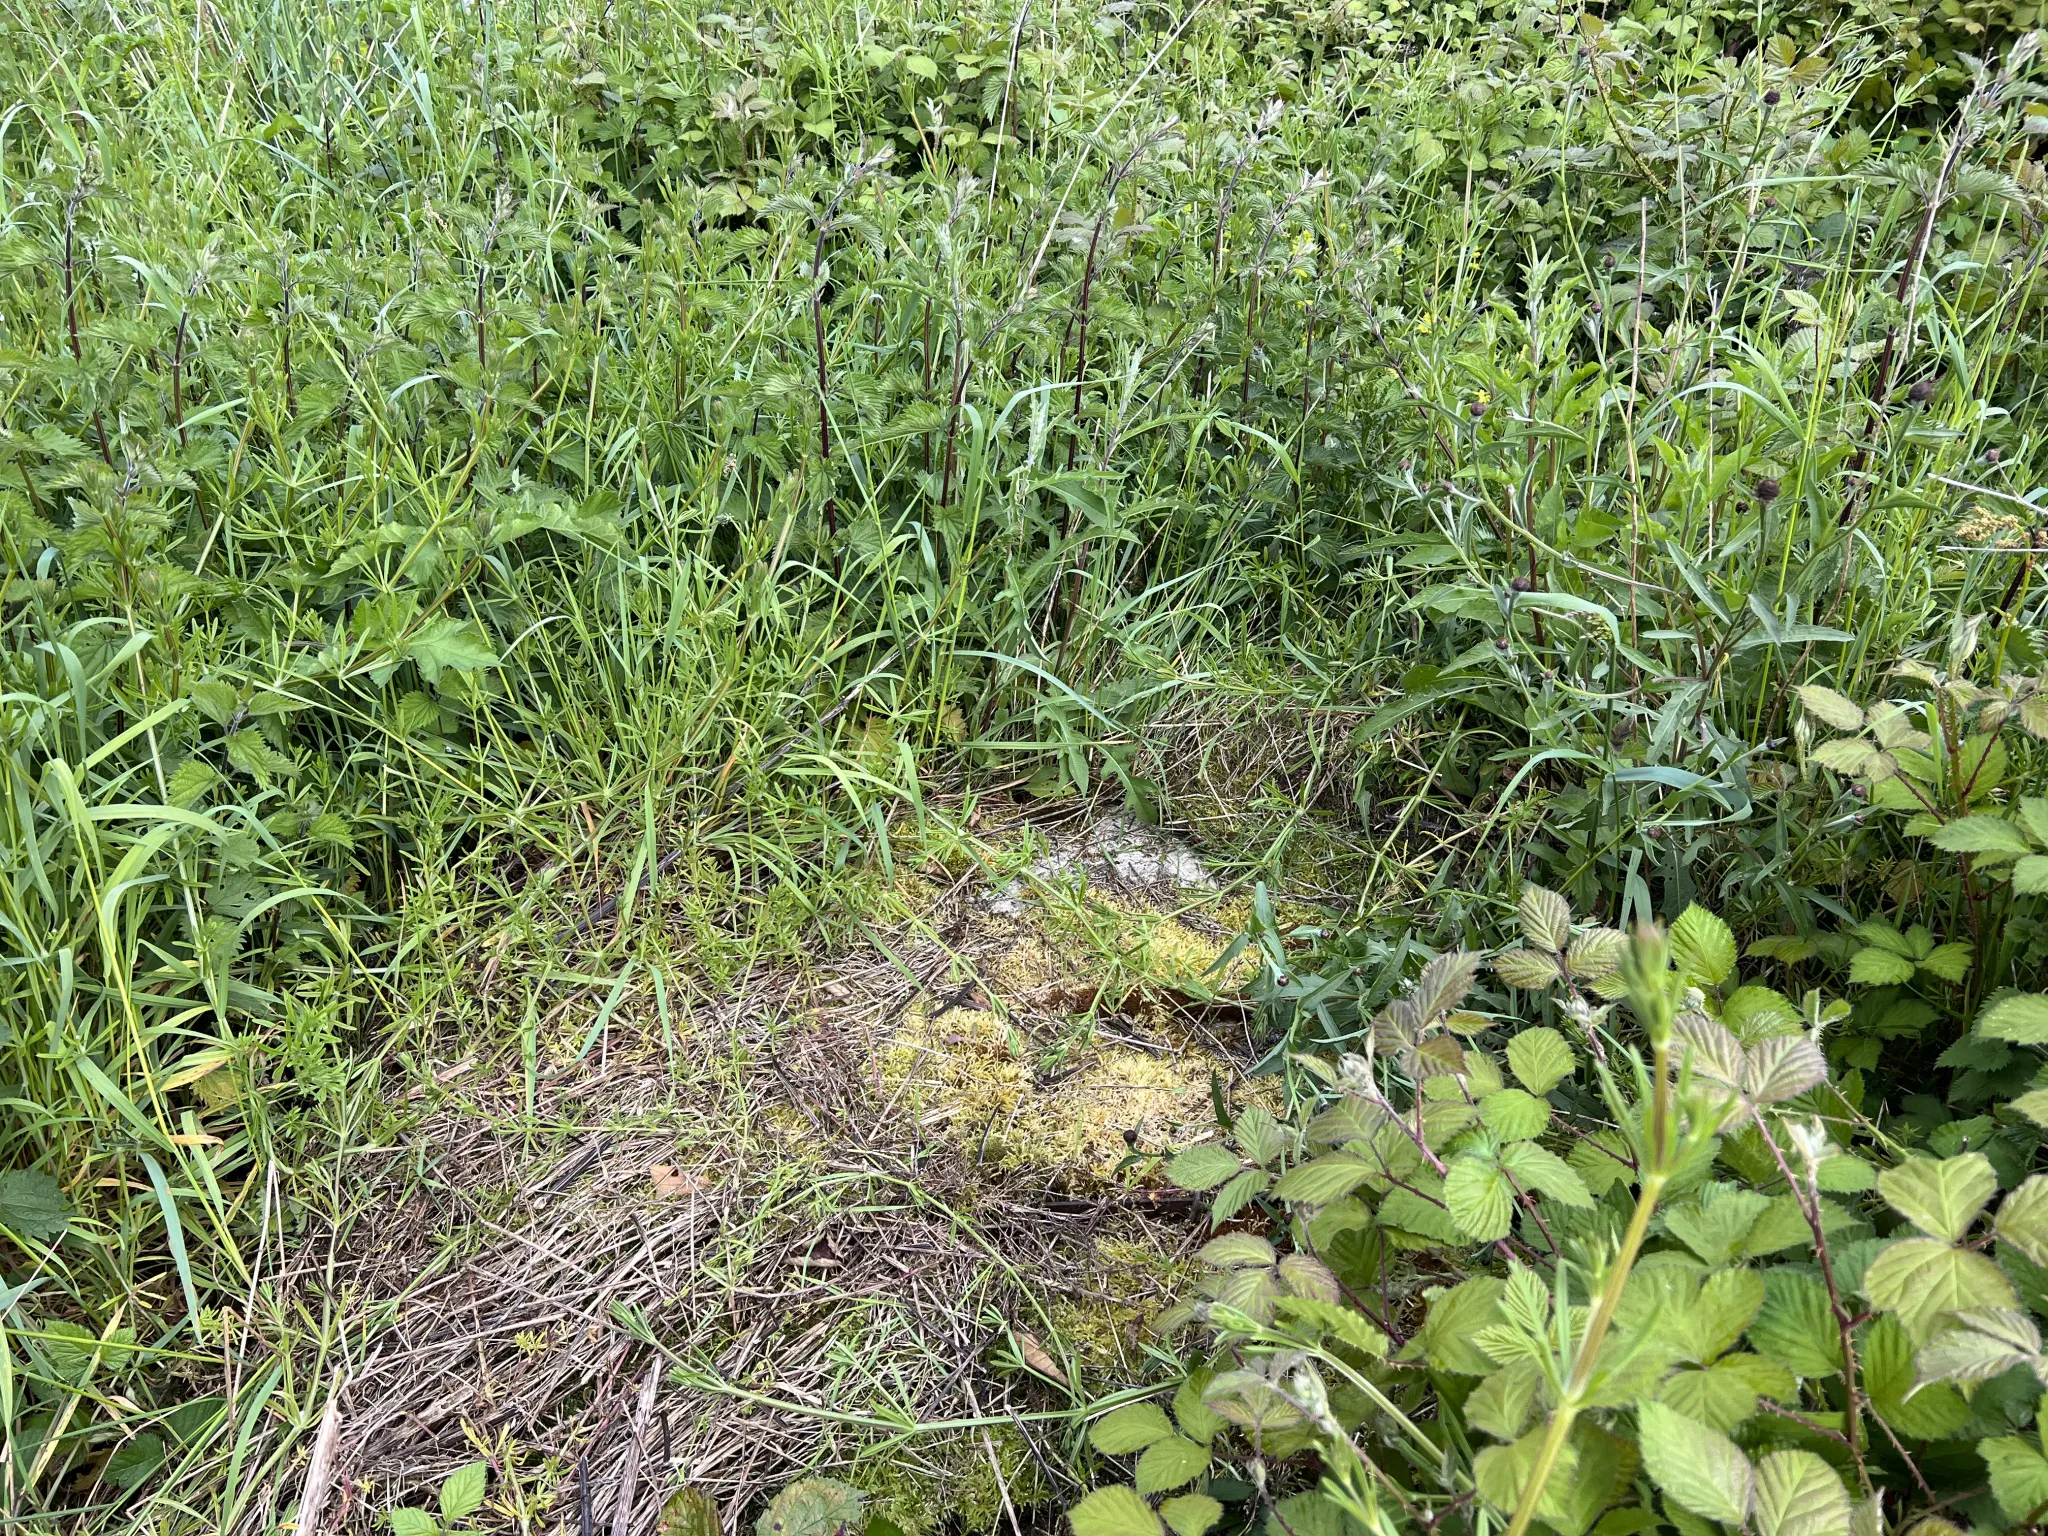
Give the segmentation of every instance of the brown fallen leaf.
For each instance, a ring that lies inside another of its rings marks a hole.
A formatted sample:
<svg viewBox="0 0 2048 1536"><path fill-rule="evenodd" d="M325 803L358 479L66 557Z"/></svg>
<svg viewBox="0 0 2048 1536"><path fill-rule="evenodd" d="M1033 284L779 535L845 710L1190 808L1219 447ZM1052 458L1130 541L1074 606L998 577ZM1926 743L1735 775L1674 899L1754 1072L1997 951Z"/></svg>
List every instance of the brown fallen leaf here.
<svg viewBox="0 0 2048 1536"><path fill-rule="evenodd" d="M1044 1348L1040 1341L1028 1331L1019 1329L1015 1333L1020 1355L1026 1365L1033 1370L1063 1386L1067 1385L1067 1379L1062 1369Z"/></svg>
<svg viewBox="0 0 2048 1536"><path fill-rule="evenodd" d="M685 1171L668 1164L656 1164L650 1168L649 1172L655 1196L665 1199L700 1191L706 1187L707 1181L702 1175L693 1171Z"/></svg>

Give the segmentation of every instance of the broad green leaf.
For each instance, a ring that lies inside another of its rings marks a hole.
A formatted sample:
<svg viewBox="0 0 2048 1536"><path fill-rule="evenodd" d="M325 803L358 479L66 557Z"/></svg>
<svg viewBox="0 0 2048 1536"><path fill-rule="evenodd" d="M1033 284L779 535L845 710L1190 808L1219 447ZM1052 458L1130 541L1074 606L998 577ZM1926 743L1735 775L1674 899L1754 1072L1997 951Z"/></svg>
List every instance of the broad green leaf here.
<svg viewBox="0 0 2048 1536"><path fill-rule="evenodd" d="M442 1523L451 1524L463 1520L482 1506L486 1494L488 1470L485 1461L475 1461L451 1473L440 1489L438 1501Z"/></svg>
<svg viewBox="0 0 2048 1536"><path fill-rule="evenodd" d="M1865 722L1864 711L1852 701L1837 691L1817 683L1798 686L1795 691L1806 710L1822 723L1841 731L1861 731Z"/></svg>
<svg viewBox="0 0 2048 1536"><path fill-rule="evenodd" d="M1547 1102L1517 1088L1503 1088L1480 1100L1481 1119L1503 1141L1529 1140L1539 1136L1549 1125L1552 1109Z"/></svg>
<svg viewBox="0 0 2048 1536"><path fill-rule="evenodd" d="M1994 1229L1999 1239L2010 1244L2036 1264L2048 1264L2048 1175L2037 1174L2030 1177L2005 1197L1994 1220Z"/></svg>
<svg viewBox="0 0 2048 1536"><path fill-rule="evenodd" d="M1694 903L1673 924L1669 937L1670 951L1677 968L1696 982L1716 987L1734 971L1738 951L1732 932L1719 917Z"/></svg>
<svg viewBox="0 0 2048 1536"><path fill-rule="evenodd" d="M1754 1349L1802 1378L1822 1378L1839 1373L1842 1363L1840 1334L1824 1286L1818 1278L1787 1269L1772 1269L1765 1274L1765 1300L1747 1333Z"/></svg>
<svg viewBox="0 0 2048 1536"><path fill-rule="evenodd" d="M414 663L428 684L437 684L443 671L468 672L497 667L499 659L479 628L472 622L444 616L432 621L410 640L403 656Z"/></svg>
<svg viewBox="0 0 2048 1536"><path fill-rule="evenodd" d="M1211 1216L1212 1226L1219 1227L1233 1217L1267 1188L1270 1181L1268 1175L1261 1171L1254 1169L1244 1171L1229 1181L1217 1192L1213 1202Z"/></svg>
<svg viewBox="0 0 2048 1536"><path fill-rule="evenodd" d="M1929 840L1937 847L1949 852L2011 857L2032 853L2034 848L2021 829L2011 821L1992 815L1971 815L1944 824L1933 833Z"/></svg>
<svg viewBox="0 0 2048 1536"><path fill-rule="evenodd" d="M1915 970L1915 964L1912 960L1875 947L1860 949L1852 958L1848 980L1857 985L1876 986L1901 984L1911 980Z"/></svg>
<svg viewBox="0 0 2048 1536"><path fill-rule="evenodd" d="M1880 1252L1865 1273L1863 1289L1875 1307L1895 1313L1918 1346L1946 1327L1948 1313L1967 1308L2016 1306L2016 1298L2006 1277L1990 1259L1932 1238L1911 1238L1892 1242Z"/></svg>
<svg viewBox="0 0 2048 1536"><path fill-rule="evenodd" d="M1213 1239L1197 1252L1197 1256L1202 1262L1221 1268L1270 1267L1277 1262L1278 1255L1270 1242L1252 1233L1236 1232Z"/></svg>
<svg viewBox="0 0 2048 1536"><path fill-rule="evenodd" d="M147 1481L164 1463L166 1451L164 1440L159 1435L144 1433L127 1441L109 1457L105 1465L105 1477L118 1487L131 1491Z"/></svg>
<svg viewBox="0 0 2048 1536"><path fill-rule="evenodd" d="M1792 1034L1800 1030L1802 1021L1799 1010L1776 989L1750 983L1739 988L1727 998L1722 1010L1721 1022L1747 1047L1765 1039Z"/></svg>
<svg viewBox="0 0 2048 1536"><path fill-rule="evenodd" d="M0 1227L20 1237L47 1242L60 1238L67 1229L72 1213L58 1180L47 1173L32 1168L0 1173Z"/></svg>
<svg viewBox="0 0 2048 1536"><path fill-rule="evenodd" d="M1771 1205L1771 1198L1751 1190L1722 1186L1709 1186L1700 1200L1673 1207L1662 1214L1666 1228L1709 1265L1725 1264L1735 1256L1756 1221Z"/></svg>
<svg viewBox="0 0 2048 1536"><path fill-rule="evenodd" d="M2038 1511L2048 1504L2048 1459L2031 1439L2018 1436L2007 1436L1981 1440L1977 1449L1988 1470L1992 1491L2001 1510L2014 1521L2038 1517Z"/></svg>
<svg viewBox="0 0 2048 1536"><path fill-rule="evenodd" d="M1135 1489L1126 1484L1094 1490L1068 1513L1074 1536L1160 1536L1161 1526L1158 1517Z"/></svg>
<svg viewBox="0 0 2048 1536"><path fill-rule="evenodd" d="M1918 1353L1917 1382L1954 1381L1979 1382L2001 1375L2016 1365L2036 1366L2041 1360L2041 1340L2038 1328L2026 1313L2002 1307L1965 1310L1954 1314L1955 1327L1932 1340Z"/></svg>
<svg viewBox="0 0 2048 1536"><path fill-rule="evenodd" d="M1278 1179L1273 1186L1277 1198L1293 1203L1324 1205L1343 1198L1378 1171L1373 1163L1344 1152L1335 1152L1296 1166Z"/></svg>
<svg viewBox="0 0 2048 1536"><path fill-rule="evenodd" d="M1951 1386L1926 1386L1916 1368L1914 1345L1894 1316L1881 1316L1862 1330L1857 1349L1863 1385L1877 1414L1902 1434L1918 1439L1939 1439L1955 1433L1970 1419L1969 1407ZM1925 1347L1922 1357L1962 1331L1953 1329Z"/></svg>
<svg viewBox="0 0 2048 1536"><path fill-rule="evenodd" d="M1237 1144L1252 1162L1263 1166L1271 1163L1282 1153L1284 1142L1283 1134L1271 1112L1260 1105L1251 1105L1238 1116L1233 1132Z"/></svg>
<svg viewBox="0 0 2048 1536"><path fill-rule="evenodd" d="M1089 1431L1089 1443L1104 1455L1118 1456L1138 1452L1159 1441L1174 1435L1175 1431L1164 1410L1156 1403L1140 1402L1125 1405L1095 1421Z"/></svg>
<svg viewBox="0 0 2048 1536"><path fill-rule="evenodd" d="M1472 1341L1477 1332L1505 1321L1499 1305L1505 1290L1505 1282L1494 1276L1477 1276L1431 1297L1421 1334L1422 1347L1429 1362L1439 1370L1478 1377L1490 1374L1496 1366Z"/></svg>
<svg viewBox="0 0 2048 1536"><path fill-rule="evenodd" d="M1467 1154L1453 1160L1444 1180L1444 1197L1453 1220L1475 1241L1494 1241L1506 1236L1511 1229L1514 1211L1513 1190L1501 1168L1494 1161Z"/></svg>
<svg viewBox="0 0 2048 1536"><path fill-rule="evenodd" d="M1218 1143L1204 1143L1178 1154L1166 1167L1167 1177L1179 1188L1193 1192L1204 1192L1215 1188L1239 1173L1243 1163L1237 1154Z"/></svg>
<svg viewBox="0 0 2048 1536"><path fill-rule="evenodd" d="M436 1536L439 1527L433 1516L425 1510L410 1508L396 1508L389 1511L387 1516L393 1536Z"/></svg>
<svg viewBox="0 0 2048 1536"><path fill-rule="evenodd" d="M1937 946L1918 962L1921 969L1951 983L1959 983L1966 977L1973 960L1972 949L1967 943L1952 942Z"/></svg>
<svg viewBox="0 0 2048 1536"><path fill-rule="evenodd" d="M1757 1317L1766 1293L1762 1275L1750 1268L1716 1269L1702 1284L1695 1302L1684 1319L1690 1339L1697 1345L1697 1359L1714 1360L1732 1347Z"/></svg>
<svg viewBox="0 0 2048 1536"><path fill-rule="evenodd" d="M1973 1152L1942 1160L1914 1156L1877 1175L1878 1190L1893 1208L1927 1234L1952 1242L1959 1241L1997 1189L1997 1175L1984 1155Z"/></svg>
<svg viewBox="0 0 2048 1536"><path fill-rule="evenodd" d="M1540 1367L1533 1359L1520 1359L1504 1366L1485 1378L1466 1400L1464 1411L1467 1422L1500 1440L1512 1441L1523 1433L1536 1406L1542 1382Z"/></svg>
<svg viewBox="0 0 2048 1536"><path fill-rule="evenodd" d="M1561 1034L1553 1029L1541 1026L1521 1031L1509 1041L1506 1050L1510 1071L1529 1093L1540 1096L1547 1094L1574 1070L1575 1062L1573 1052Z"/></svg>
<svg viewBox="0 0 2048 1536"><path fill-rule="evenodd" d="M1174 1434L1145 1448L1136 1465L1134 1480L1140 1494L1160 1493L1180 1488L1207 1470L1210 1462L1210 1452L1207 1446Z"/></svg>
<svg viewBox="0 0 2048 1536"><path fill-rule="evenodd" d="M1817 746L1809 755L1810 762L1850 775L1864 774L1879 766L1887 759L1887 755L1860 738L1844 738L1832 739Z"/></svg>
<svg viewBox="0 0 2048 1536"><path fill-rule="evenodd" d="M1754 1512L1758 1536L1851 1536L1851 1500L1841 1480L1827 1463L1811 1452L1788 1450L1768 1455L1756 1466Z"/></svg>
<svg viewBox="0 0 2048 1536"><path fill-rule="evenodd" d="M2020 894L2039 894L2048 893L2048 856L2032 854L2018 858L2013 868L2013 889Z"/></svg>
<svg viewBox="0 0 2048 1536"><path fill-rule="evenodd" d="M2010 1107L2024 1115L2036 1125L2048 1129L2048 1089L2035 1089L2023 1094L2011 1101Z"/></svg>
<svg viewBox="0 0 2048 1536"><path fill-rule="evenodd" d="M1598 981L1613 976L1628 945L1627 936L1619 930L1608 928L1593 928L1577 934L1566 957L1567 970L1575 977L1584 980Z"/></svg>
<svg viewBox="0 0 2048 1536"><path fill-rule="evenodd" d="M1166 1500L1159 1507L1158 1514L1175 1536L1204 1536L1221 1518L1224 1508L1217 1500L1205 1494L1189 1494Z"/></svg>
<svg viewBox="0 0 2048 1536"><path fill-rule="evenodd" d="M2021 1044L2048 1043L2048 994L2008 992L1994 998L1980 1014L1975 1025L1975 1033L1981 1037Z"/></svg>
<svg viewBox="0 0 2048 1536"><path fill-rule="evenodd" d="M1559 982L1562 974L1556 961L1549 955L1533 949L1517 948L1497 954L1490 963L1494 973L1508 986L1521 990L1540 990Z"/></svg>
<svg viewBox="0 0 2048 1536"><path fill-rule="evenodd" d="M756 1522L756 1536L848 1536L862 1529L863 1496L856 1490L833 1479L813 1477L791 1483L779 1492Z"/></svg>
<svg viewBox="0 0 2048 1536"><path fill-rule="evenodd" d="M1692 1513L1731 1524L1741 1524L1749 1514L1754 1486L1754 1472L1746 1456L1726 1437L1687 1417L1661 1402L1649 1402L1640 1407L1638 1423L1643 1460L1655 1487Z"/></svg>
<svg viewBox="0 0 2048 1536"><path fill-rule="evenodd" d="M1384 1333L1352 1308L1334 1301L1315 1297L1290 1296L1281 1299L1277 1305L1281 1316L1374 1357L1384 1356L1389 1342Z"/></svg>
<svg viewBox="0 0 2048 1536"><path fill-rule="evenodd" d="M1690 1419L1722 1433L1730 1432L1756 1411L1757 1399L1755 1392L1741 1373L1707 1369L1682 1369L1668 1378L1658 1393L1658 1400Z"/></svg>
<svg viewBox="0 0 2048 1536"><path fill-rule="evenodd" d="M1519 1141L1504 1146L1499 1155L1500 1166L1524 1187L1533 1189L1561 1204L1581 1209L1590 1208L1594 1203L1590 1191L1580 1177L1562 1158L1533 1142Z"/></svg>
<svg viewBox="0 0 2048 1536"><path fill-rule="evenodd" d="M1532 883L1525 883L1517 906L1524 936L1538 947L1561 954L1566 948L1571 936L1571 912L1567 900L1557 893Z"/></svg>
<svg viewBox="0 0 2048 1536"><path fill-rule="evenodd" d="M1207 1406L1202 1395L1214 1375L1206 1367L1193 1372L1177 1387L1171 1404L1173 1416L1182 1434L1207 1445L1225 1427L1226 1421Z"/></svg>

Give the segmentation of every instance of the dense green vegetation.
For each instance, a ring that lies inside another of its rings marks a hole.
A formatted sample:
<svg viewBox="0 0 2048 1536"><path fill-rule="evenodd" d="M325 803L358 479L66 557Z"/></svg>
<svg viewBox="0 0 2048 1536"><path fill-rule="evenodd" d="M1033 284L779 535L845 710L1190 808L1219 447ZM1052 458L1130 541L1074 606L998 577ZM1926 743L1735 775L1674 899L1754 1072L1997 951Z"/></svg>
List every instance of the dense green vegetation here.
<svg viewBox="0 0 2048 1536"><path fill-rule="evenodd" d="M983 805L1076 801L1178 830L1248 893L1260 1047L1214 1138L1118 1174L1214 1194L1209 1294L1119 1382L1037 1370L1055 1435L1016 1494L1081 1531L1582 1531L1811 1536L2033 1527L2043 1518L2039 1045L2048 1043L2048 638L2037 580L2045 105L2031 7L1340 6L1077 4L498 7L95 2L0 12L0 510L6 783L0 890L0 1499L24 1529L248 1530L290 1521L330 1384L384 1324L284 1284L285 1259L347 1230L458 1054L524 1081L523 1137L561 1134L534 1106L542 1025L576 1005L582 1060L620 1007L722 1018L762 967L801 969L904 913L906 873L960 864ZM555 1530L577 1496L566 1462L505 1493L523 1448L500 1443L445 1517ZM336 1519L430 1502L401 1476ZM1712 1315L1710 1340L1656 1323Z"/></svg>

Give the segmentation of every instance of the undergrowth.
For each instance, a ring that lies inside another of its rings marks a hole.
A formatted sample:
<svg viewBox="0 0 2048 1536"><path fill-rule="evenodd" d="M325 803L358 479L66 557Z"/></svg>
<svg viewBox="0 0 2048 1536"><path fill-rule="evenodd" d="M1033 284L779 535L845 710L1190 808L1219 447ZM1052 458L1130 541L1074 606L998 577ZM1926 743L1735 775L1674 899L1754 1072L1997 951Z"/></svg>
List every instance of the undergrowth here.
<svg viewBox="0 0 2048 1536"><path fill-rule="evenodd" d="M1637 1248L1735 1112L1673 1054L1677 1018L1799 1038L1829 1073L1816 1114L1923 1233L1899 1155L1933 1146L1974 1190L1985 1153L2013 1205L2036 1155L2002 1108L2031 1083L2030 1036L1984 1025L2042 972L2048 828L2036 815L2048 665L2034 578L2041 228L2048 197L2032 14L1881 7L960 5L944 13L802 0L771 17L692 5L18 4L0 15L0 531L7 770L0 917L0 1419L7 1518L81 1529L249 1530L287 1517L337 1369L367 1338L333 1314L256 1329L277 1275L266 1254L347 1226L362 1208L360 1162L403 1142L420 1088L462 1054L523 1076L530 1123L541 1025L574 1013L581 1061L626 1019L724 1006L762 966L798 969L913 913L909 875L952 879L1001 856L975 835L982 810L1085 798L1198 836L1220 875L1257 882L1255 996L1273 1100L1305 1109L1341 1087L1392 1125L1520 1092L1531 1133L1391 1132L1447 1183L1453 1156L1484 1211L1352 1227L1390 1288L1396 1231L1460 1253L1449 1296L1514 1291L1532 1343L1511 1361L1446 1363L1424 1397L1376 1382L1362 1313L1276 1336L1278 1312L1207 1313L1296 1442L1228 1472L1244 1522L1279 1512L1316 1459L1355 1519L1579 1532L1542 1472L1591 1456L1632 1469L1636 1437L1662 1501L1606 1531L1745 1522L1674 1491L1671 1460L1748 1421L1662 1395L1597 1400L1601 1342L1574 1343L1572 1307L1629 1303L1628 1225L1566 1262L1551 1227L1637 1215ZM1432 1030L1356 1067L1374 1019L1432 957L1495 946L1532 884L1609 932L1680 920L1697 902L1788 975L1788 1009L1667 968L1643 939L1631 1017L1586 1018L1546 1108ZM1838 1401L1758 1391L1806 1421L1794 1492L1869 1519L2039 1520L1940 1461L1868 1437L1915 1437L1843 1370ZM1224 1185L1234 1275L1310 1276L1283 1115ZM1942 1315L1832 1299L1840 1346L1927 1349ZM1626 1180L1558 1176L1542 1137L1593 1146L1654 1105ZM1743 1207L1818 1211L1793 1162L1738 1168ZM1331 1417L1299 1357L1334 1340L1366 1407ZM1367 1420L1435 1483L1388 1486L1349 1434ZM1092 1474L1080 1432L1033 1466L1047 1499ZM1426 1333L1407 1269L1376 1327L1395 1350ZM1202 1387L1175 1410L1176 1441L1209 1446Z"/></svg>

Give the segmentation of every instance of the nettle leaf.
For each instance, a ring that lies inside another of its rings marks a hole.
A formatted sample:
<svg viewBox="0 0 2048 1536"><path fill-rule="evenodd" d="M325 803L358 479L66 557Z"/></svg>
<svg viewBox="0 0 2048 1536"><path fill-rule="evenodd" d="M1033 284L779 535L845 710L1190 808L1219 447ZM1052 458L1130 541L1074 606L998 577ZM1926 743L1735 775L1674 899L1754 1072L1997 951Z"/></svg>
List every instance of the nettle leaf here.
<svg viewBox="0 0 2048 1536"><path fill-rule="evenodd" d="M21 1237L47 1242L54 1241L65 1233L73 1213L56 1178L39 1170L23 1169L0 1173L0 1227Z"/></svg>
<svg viewBox="0 0 2048 1536"><path fill-rule="evenodd" d="M1799 685L1795 691L1806 710L1822 723L1838 730L1859 732L1865 724L1864 711L1852 701L1837 691L1818 684Z"/></svg>
<svg viewBox="0 0 2048 1536"><path fill-rule="evenodd" d="M1557 953L1564 952L1571 937L1571 911L1568 903L1562 895L1532 883L1525 883L1517 906L1524 937L1542 948Z"/></svg>
<svg viewBox="0 0 2048 1536"><path fill-rule="evenodd" d="M1818 1456L1806 1451L1780 1451L1765 1457L1755 1468L1754 1518L1760 1536L1851 1536L1851 1500L1839 1476Z"/></svg>
<svg viewBox="0 0 2048 1536"><path fill-rule="evenodd" d="M1923 1345L1946 1326L1946 1314L1974 1307L2015 1307L2017 1299L2006 1276L1990 1259L1932 1238L1912 1238L1891 1242L1876 1256L1864 1275L1863 1289L1875 1308L1895 1313L1917 1345Z"/></svg>
<svg viewBox="0 0 2048 1536"><path fill-rule="evenodd" d="M1694 903L1674 923L1669 936L1671 954L1679 970L1696 981L1709 986L1717 986L1733 972L1737 958L1737 949L1732 932L1723 920Z"/></svg>
<svg viewBox="0 0 2048 1536"><path fill-rule="evenodd" d="M1642 1404L1638 1418L1641 1450L1646 1468L1658 1489L1690 1513L1736 1525L1748 1518L1755 1487L1755 1472L1746 1456L1731 1440L1658 1401Z"/></svg>
<svg viewBox="0 0 2048 1536"><path fill-rule="evenodd" d="M1878 1187L1888 1204L1924 1232L1952 1243L1960 1240L1997 1189L1997 1176L1988 1159L1975 1152L1943 1160L1914 1156L1877 1176Z"/></svg>
<svg viewBox="0 0 2048 1536"><path fill-rule="evenodd" d="M1490 963L1494 972L1506 985L1522 990L1539 990L1549 987L1561 979L1562 973L1557 962L1552 956L1536 950L1520 948L1498 953Z"/></svg>
<svg viewBox="0 0 2048 1536"><path fill-rule="evenodd" d="M1993 998L1976 1020L1974 1031L1980 1037L2020 1044L2048 1043L2048 995L2007 992Z"/></svg>
<svg viewBox="0 0 2048 1536"><path fill-rule="evenodd" d="M1490 1159L1465 1154L1452 1161L1444 1181L1444 1197L1453 1220L1476 1241L1489 1242L1505 1237L1511 1229L1514 1215L1513 1188L1499 1166Z"/></svg>
<svg viewBox="0 0 2048 1536"><path fill-rule="evenodd" d="M1176 1433L1164 1410L1157 1403L1141 1402L1125 1405L1103 1416L1090 1427L1088 1438L1094 1449L1105 1455L1117 1456L1135 1453Z"/></svg>
<svg viewBox="0 0 2048 1536"><path fill-rule="evenodd" d="M1510 1070L1528 1092L1539 1096L1548 1094L1575 1069L1575 1058L1570 1046L1557 1030L1541 1026L1521 1031L1508 1042L1506 1053Z"/></svg>
<svg viewBox="0 0 2048 1536"><path fill-rule="evenodd" d="M2000 1240L2010 1244L2034 1263L2048 1265L2048 1176L2037 1174L2030 1177L2005 1197L1994 1220L1994 1228Z"/></svg>
<svg viewBox="0 0 2048 1536"><path fill-rule="evenodd" d="M1242 1168L1242 1160L1236 1153L1218 1143L1202 1144L1184 1151L1172 1159L1166 1169L1167 1177L1179 1188L1192 1192L1205 1192L1218 1186L1239 1173Z"/></svg>
<svg viewBox="0 0 2048 1536"><path fill-rule="evenodd" d="M1094 1490L1068 1513L1074 1536L1160 1536L1162 1528L1158 1517L1135 1489L1126 1484Z"/></svg>

